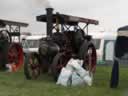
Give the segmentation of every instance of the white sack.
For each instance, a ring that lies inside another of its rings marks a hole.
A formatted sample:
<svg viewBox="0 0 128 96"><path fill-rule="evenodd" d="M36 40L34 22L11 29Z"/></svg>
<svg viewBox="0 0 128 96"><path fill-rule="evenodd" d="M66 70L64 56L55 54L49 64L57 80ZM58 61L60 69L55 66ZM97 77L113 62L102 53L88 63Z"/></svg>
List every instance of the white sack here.
<svg viewBox="0 0 128 96"><path fill-rule="evenodd" d="M81 85L85 84L85 81L75 72L73 72L72 75L72 84L70 85L74 86Z"/></svg>
<svg viewBox="0 0 128 96"><path fill-rule="evenodd" d="M75 70L73 71L77 73L75 74L79 74L80 78L89 86L93 85L92 84L92 80L93 78L89 75L89 71L87 71L82 67L83 61L78 59L71 59L72 63L69 63L68 67L70 65L72 68L73 69ZM77 82L78 84L82 82L81 81L80 79L77 79ZM76 78L72 79L72 82L76 81L75 80L75 79Z"/></svg>
<svg viewBox="0 0 128 96"><path fill-rule="evenodd" d="M78 85L84 83L85 85L85 83L89 86L93 85L92 84L92 78L89 74L89 71L86 71L83 67L82 69L83 60L75 59L71 58L64 69L63 67L62 69L58 79L57 84L62 84L60 85L66 86L70 83L68 82L72 82L72 85Z"/></svg>
<svg viewBox="0 0 128 96"><path fill-rule="evenodd" d="M83 62L83 60L75 59L71 59L72 62L67 64L70 64L66 66L71 66L73 68L71 69L75 69L73 70L78 73L82 78L86 75L89 75L89 72L85 70L82 66Z"/></svg>
<svg viewBox="0 0 128 96"><path fill-rule="evenodd" d="M72 71L63 67L61 70L61 72L59 76L56 84L60 84L61 85L66 86L70 85L71 81L70 80L71 74L72 76Z"/></svg>

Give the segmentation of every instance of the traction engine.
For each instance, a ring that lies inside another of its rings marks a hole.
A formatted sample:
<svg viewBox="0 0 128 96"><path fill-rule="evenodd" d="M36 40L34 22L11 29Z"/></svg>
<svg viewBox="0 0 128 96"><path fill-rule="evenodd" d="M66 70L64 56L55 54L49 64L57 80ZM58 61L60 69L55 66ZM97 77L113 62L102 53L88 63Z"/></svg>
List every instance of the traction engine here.
<svg viewBox="0 0 128 96"><path fill-rule="evenodd" d="M47 13L43 15L37 16L37 21L41 22L45 22L47 26L47 37L40 40L39 50L38 53L29 53L26 58L26 62L24 67L25 75L27 79L35 79L43 72L50 72L55 80L57 80L58 77L62 68L62 67L66 66L67 62L72 58L80 59L84 61L82 65L84 65L82 67L89 71L93 74L95 72L96 66L96 50L94 45L92 42L92 38L89 34L88 36L88 25L91 24L97 25L98 23L98 21L90 19L84 18L68 15L58 13L53 14L53 9L51 8L47 8L46 11Z"/></svg>
<svg viewBox="0 0 128 96"><path fill-rule="evenodd" d="M11 21L0 19L0 70L7 70L7 67L12 70L9 71L14 71L12 72L16 71L20 68L23 63L23 52L22 47L20 43L20 28L22 27L26 27L29 25L25 23Z"/></svg>

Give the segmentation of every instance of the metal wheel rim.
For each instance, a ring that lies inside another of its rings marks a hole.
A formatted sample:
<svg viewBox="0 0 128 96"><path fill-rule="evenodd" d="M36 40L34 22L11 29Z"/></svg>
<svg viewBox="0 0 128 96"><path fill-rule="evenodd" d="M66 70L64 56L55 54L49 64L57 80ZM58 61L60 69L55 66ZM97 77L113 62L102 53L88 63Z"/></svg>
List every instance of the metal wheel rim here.
<svg viewBox="0 0 128 96"><path fill-rule="evenodd" d="M66 55L62 53L58 53L54 59L52 65L52 70L55 81L56 81L60 73L61 69L65 66L66 66L67 63L70 58L67 56L67 58L64 56ZM64 59L65 57L66 59Z"/></svg>
<svg viewBox="0 0 128 96"><path fill-rule="evenodd" d="M28 67L29 75L30 75L32 79L36 79L40 74L40 67L38 59L35 55L34 57L34 54L31 54L28 61L30 61L28 63Z"/></svg>
<svg viewBox="0 0 128 96"><path fill-rule="evenodd" d="M94 46L89 46L84 58L84 62L83 67L87 70L89 71L90 75L94 74L94 73L96 69L96 50Z"/></svg>

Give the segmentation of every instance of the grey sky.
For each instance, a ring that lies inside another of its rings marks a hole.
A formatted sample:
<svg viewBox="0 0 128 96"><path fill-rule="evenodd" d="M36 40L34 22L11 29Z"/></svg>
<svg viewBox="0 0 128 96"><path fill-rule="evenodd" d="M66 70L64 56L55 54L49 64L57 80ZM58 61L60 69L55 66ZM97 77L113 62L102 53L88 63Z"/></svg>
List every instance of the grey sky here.
<svg viewBox="0 0 128 96"><path fill-rule="evenodd" d="M109 32L113 31L113 32L117 30L118 27L128 24L128 20L127 16L128 14L126 11L128 8L127 4L128 2L127 0L48 0L50 1L44 0L0 0L0 18L12 20L17 21L27 22L31 25L27 28L27 31L30 31L35 34L37 33L41 34L44 32L45 34L45 29L44 24L40 23L37 23L35 19L35 16L45 13L45 7L49 7L50 6L54 8L55 8L54 12L59 11L60 13L64 13L79 16L87 18L91 18L94 19L99 20L100 23L101 24L95 27L94 26L89 29L92 31L104 31L102 30Z"/></svg>

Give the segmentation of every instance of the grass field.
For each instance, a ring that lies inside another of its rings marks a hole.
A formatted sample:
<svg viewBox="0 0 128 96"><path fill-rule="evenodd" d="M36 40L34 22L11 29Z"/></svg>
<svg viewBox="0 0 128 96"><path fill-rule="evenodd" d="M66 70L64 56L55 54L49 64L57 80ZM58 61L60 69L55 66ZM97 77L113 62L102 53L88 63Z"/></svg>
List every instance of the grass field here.
<svg viewBox="0 0 128 96"><path fill-rule="evenodd" d="M118 88L114 89L109 88L109 84L111 71L111 66L97 66L97 70L95 75L94 77L94 81L93 86L89 87L85 85L81 86L71 87L65 87L57 85L53 81L51 77L51 76L46 75L46 74L41 76L38 80L26 80L24 76L23 71L20 71L16 73L12 73L0 72L0 96L128 96L128 67L121 67L120 70L120 83Z"/></svg>

